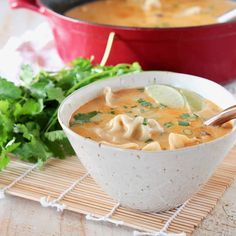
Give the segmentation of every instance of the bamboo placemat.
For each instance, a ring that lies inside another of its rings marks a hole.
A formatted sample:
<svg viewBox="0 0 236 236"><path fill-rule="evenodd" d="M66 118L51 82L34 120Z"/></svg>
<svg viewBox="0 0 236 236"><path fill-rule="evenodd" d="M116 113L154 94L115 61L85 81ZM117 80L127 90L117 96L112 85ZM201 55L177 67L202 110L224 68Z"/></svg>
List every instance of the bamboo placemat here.
<svg viewBox="0 0 236 236"><path fill-rule="evenodd" d="M71 157L64 160L52 159L48 161L42 170L38 170L36 165L27 164L16 160L12 161L5 171L0 172L0 190L2 190L2 197L4 197L4 193L40 202L45 206L50 206L55 207L59 210L66 209L86 215L88 219L94 219L98 221L105 221L109 218L111 223L122 224L140 231L151 232L157 232L165 226L168 232L179 233L184 232L188 235L192 234L194 230L200 223L212 210L225 191L231 184L236 176L236 147L234 147L215 172L204 187L187 202L178 211L174 210L153 214L138 212L120 206L100 189L94 181L89 175L76 157Z"/></svg>

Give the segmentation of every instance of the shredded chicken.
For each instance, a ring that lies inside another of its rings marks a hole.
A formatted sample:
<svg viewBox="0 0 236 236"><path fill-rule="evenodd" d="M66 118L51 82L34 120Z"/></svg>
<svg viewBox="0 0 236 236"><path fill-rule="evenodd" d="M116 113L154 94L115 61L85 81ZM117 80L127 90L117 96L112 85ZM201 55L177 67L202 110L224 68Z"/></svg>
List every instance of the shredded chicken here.
<svg viewBox="0 0 236 236"><path fill-rule="evenodd" d="M110 87L106 87L103 92L104 94L106 105L112 108L117 107L113 104L114 102L114 95Z"/></svg>

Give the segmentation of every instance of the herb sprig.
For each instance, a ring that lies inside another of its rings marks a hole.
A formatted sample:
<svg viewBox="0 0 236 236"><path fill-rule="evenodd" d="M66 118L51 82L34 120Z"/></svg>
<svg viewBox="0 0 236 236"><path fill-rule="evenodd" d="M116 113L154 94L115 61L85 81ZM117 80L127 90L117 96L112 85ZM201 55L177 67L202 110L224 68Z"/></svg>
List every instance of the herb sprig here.
<svg viewBox="0 0 236 236"><path fill-rule="evenodd" d="M74 154L70 144L60 126L57 119L57 112L60 102L67 96L76 90L95 81L104 79L132 72L139 72L141 69L138 63L128 64L119 64L115 66L93 66L90 60L79 58L72 62L69 68L65 68L56 73L43 71L34 76L30 66L26 65L22 67L20 77L22 85L18 86L0 77L0 166L0 170L4 169L10 161L10 153L12 153L22 160L30 162L44 163L48 158L53 157L64 158L67 156ZM83 117L85 122L90 117Z"/></svg>

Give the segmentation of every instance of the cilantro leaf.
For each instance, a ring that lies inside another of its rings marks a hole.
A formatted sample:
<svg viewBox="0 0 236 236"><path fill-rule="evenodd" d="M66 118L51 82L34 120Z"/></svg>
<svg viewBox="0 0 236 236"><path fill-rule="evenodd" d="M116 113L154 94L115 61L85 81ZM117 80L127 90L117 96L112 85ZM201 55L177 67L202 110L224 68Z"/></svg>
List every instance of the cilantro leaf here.
<svg viewBox="0 0 236 236"><path fill-rule="evenodd" d="M3 155L3 153L0 157L0 171L1 171L6 168L6 167L10 161L10 159L7 155Z"/></svg>
<svg viewBox="0 0 236 236"><path fill-rule="evenodd" d="M40 140L36 138L33 138L30 142L26 142L22 144L24 145L19 146L13 153L20 157L21 160L23 160L31 162L37 162L38 159L45 161L50 157L52 156L52 153L44 143Z"/></svg>
<svg viewBox="0 0 236 236"><path fill-rule="evenodd" d="M48 140L53 142L57 140L62 140L66 138L66 136L63 130L56 130L54 131L53 131L45 133L45 136Z"/></svg>
<svg viewBox="0 0 236 236"><path fill-rule="evenodd" d="M15 85L13 84L15 83L10 82L5 79L0 77L0 99L11 99L16 100L20 98L21 96L21 89Z"/></svg>
<svg viewBox="0 0 236 236"><path fill-rule="evenodd" d="M53 154L54 157L59 157L57 158L63 159L69 156L75 155L74 151L70 144L70 143L67 138L65 138L61 140L55 140L54 142L50 141L47 142L47 145L50 150Z"/></svg>
<svg viewBox="0 0 236 236"><path fill-rule="evenodd" d="M0 146L4 146L8 141L12 139L12 134L11 134L13 127L13 122L9 116L8 114L4 114L0 112Z"/></svg>
<svg viewBox="0 0 236 236"><path fill-rule="evenodd" d="M190 123L186 121L178 121L178 125L181 126L190 126Z"/></svg>
<svg viewBox="0 0 236 236"><path fill-rule="evenodd" d="M31 140L33 137L33 135L30 131L26 126L27 125L21 124L15 124L13 129L15 134L22 134L24 138L28 139L26 140Z"/></svg>
<svg viewBox="0 0 236 236"><path fill-rule="evenodd" d="M64 158L69 155L74 155L74 152L69 142L61 128L57 118L57 112L60 102L68 95L78 89L95 81L105 79L119 75L133 72L137 72L141 70L140 66L136 63L130 64L119 64L115 66L109 66L93 65L89 59L79 58L74 61L68 66L57 72L47 72L42 70L35 77L32 70L29 65L22 66L20 77L22 85L18 86L0 77L0 166L0 170L4 169L7 165L9 161L9 153L14 153L19 158L28 162L36 162L42 164L50 157ZM100 112L92 112L89 114L82 114L77 117L79 123L85 123L89 121Z"/></svg>
<svg viewBox="0 0 236 236"><path fill-rule="evenodd" d="M9 101L5 100L0 100L0 111L4 113L6 113L8 110L10 105Z"/></svg>
<svg viewBox="0 0 236 236"><path fill-rule="evenodd" d="M164 123L164 127L166 128L169 128L173 126L174 125L173 122L168 122Z"/></svg>
<svg viewBox="0 0 236 236"><path fill-rule="evenodd" d="M11 139L13 140L10 140L4 148L2 148L0 158L0 171L4 169L10 161L10 159L8 155L8 153L9 153L15 150L20 144L21 143L15 143L15 138Z"/></svg>
<svg viewBox="0 0 236 236"><path fill-rule="evenodd" d="M146 118L144 118L143 123L143 125L146 125L144 126L148 125L148 119Z"/></svg>
<svg viewBox="0 0 236 236"><path fill-rule="evenodd" d="M35 97L36 98L45 98L47 95L47 90L50 88L54 87L54 85L52 81L46 78L42 78L42 79L32 84L30 88L31 96Z"/></svg>
<svg viewBox="0 0 236 236"><path fill-rule="evenodd" d="M59 103L63 101L65 97L64 94L63 90L61 88L55 87L57 88L51 87L53 88L49 88L47 91L48 100L55 100L59 102Z"/></svg>
<svg viewBox="0 0 236 236"><path fill-rule="evenodd" d="M42 99L34 100L36 99L29 99L22 105L21 106L18 102L16 105L14 113L14 116L17 117L24 115L34 115L40 113L43 109L44 106L43 103Z"/></svg>
<svg viewBox="0 0 236 236"><path fill-rule="evenodd" d="M187 119L191 117L189 113L184 113L180 115L180 118L185 119Z"/></svg>
<svg viewBox="0 0 236 236"><path fill-rule="evenodd" d="M151 139L148 139L144 142L148 144L149 143L153 142L154 140L150 138Z"/></svg>
<svg viewBox="0 0 236 236"><path fill-rule="evenodd" d="M144 99L141 98L136 101L142 106L147 107L152 107L153 106L152 103L149 102L144 100Z"/></svg>
<svg viewBox="0 0 236 236"><path fill-rule="evenodd" d="M24 83L26 87L30 86L32 83L34 79L33 72L33 71L30 65L22 65L21 68L20 78Z"/></svg>
<svg viewBox="0 0 236 236"><path fill-rule="evenodd" d="M82 124L91 122L91 118L92 118L98 114L100 112L94 111L87 113L78 113L74 116L74 120L71 125L78 124Z"/></svg>

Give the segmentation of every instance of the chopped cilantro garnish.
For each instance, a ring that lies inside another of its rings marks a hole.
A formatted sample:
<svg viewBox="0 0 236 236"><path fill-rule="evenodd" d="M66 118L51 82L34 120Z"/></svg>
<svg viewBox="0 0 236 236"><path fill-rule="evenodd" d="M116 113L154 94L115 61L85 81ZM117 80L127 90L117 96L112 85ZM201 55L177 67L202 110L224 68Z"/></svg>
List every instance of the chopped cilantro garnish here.
<svg viewBox="0 0 236 236"><path fill-rule="evenodd" d="M159 104L160 108L167 108L168 106L164 104L161 103Z"/></svg>
<svg viewBox="0 0 236 236"><path fill-rule="evenodd" d="M190 126L190 123L186 121L178 121L178 125L183 126Z"/></svg>
<svg viewBox="0 0 236 236"><path fill-rule="evenodd" d="M147 143L153 142L153 139L148 139L144 142Z"/></svg>
<svg viewBox="0 0 236 236"><path fill-rule="evenodd" d="M152 107L152 103L149 102L144 100L144 99L141 98L136 101L142 106L147 107Z"/></svg>
<svg viewBox="0 0 236 236"><path fill-rule="evenodd" d="M180 115L180 118L185 119L187 119L191 117L189 113L184 113Z"/></svg>
<svg viewBox="0 0 236 236"><path fill-rule="evenodd" d="M113 110L107 113L114 115L115 113L115 111Z"/></svg>
<svg viewBox="0 0 236 236"><path fill-rule="evenodd" d="M143 123L143 125L146 125L144 126L148 125L148 119L146 118L144 118Z"/></svg>
<svg viewBox="0 0 236 236"><path fill-rule="evenodd" d="M165 124L164 122L164 127L167 128L169 128L173 126L174 124L171 122L166 122Z"/></svg>
<svg viewBox="0 0 236 236"><path fill-rule="evenodd" d="M144 92L144 88L138 88L137 90L141 92Z"/></svg>
<svg viewBox="0 0 236 236"><path fill-rule="evenodd" d="M146 110L141 108L140 111L142 113L146 112L144 111Z"/></svg>
<svg viewBox="0 0 236 236"><path fill-rule="evenodd" d="M123 108L128 109L128 106L124 105Z"/></svg>
<svg viewBox="0 0 236 236"><path fill-rule="evenodd" d="M136 108L138 106L136 105L132 106L130 107L132 108Z"/></svg>
<svg viewBox="0 0 236 236"><path fill-rule="evenodd" d="M195 120L199 118L199 116L197 114L193 113L192 117L191 115L191 120Z"/></svg>
<svg viewBox="0 0 236 236"><path fill-rule="evenodd" d="M200 117L196 114L195 113L191 114L187 113L184 113L180 115L180 119L181 118L185 120L191 120L189 121L194 120L195 120L199 118Z"/></svg>
<svg viewBox="0 0 236 236"><path fill-rule="evenodd" d="M91 118L92 118L98 114L100 112L94 111L87 113L78 113L74 116L74 120L72 124L72 125L77 124L82 124L91 122Z"/></svg>
<svg viewBox="0 0 236 236"><path fill-rule="evenodd" d="M198 119L199 117L199 116L193 113L190 117L191 118L188 118L189 121L193 121Z"/></svg>

